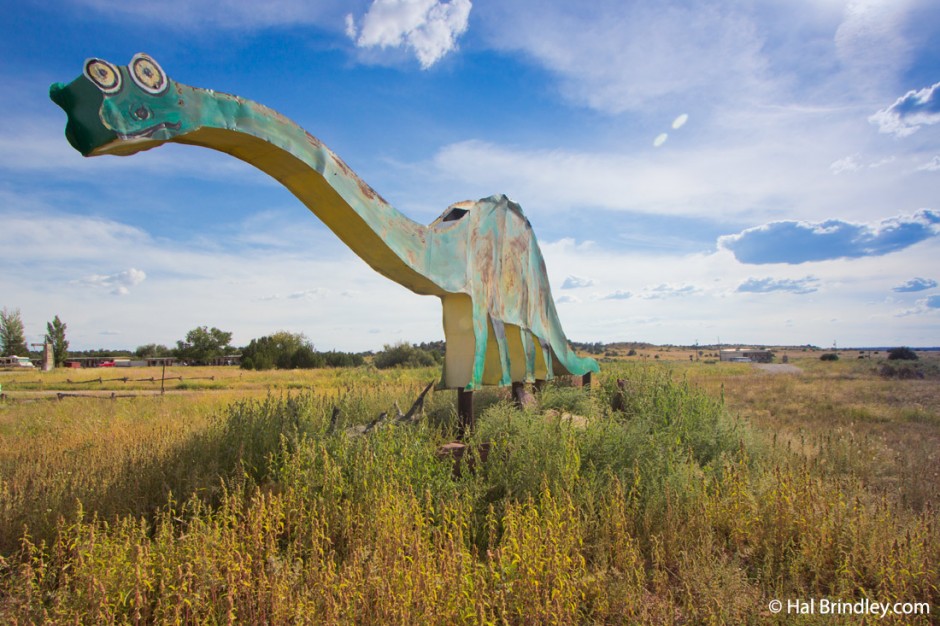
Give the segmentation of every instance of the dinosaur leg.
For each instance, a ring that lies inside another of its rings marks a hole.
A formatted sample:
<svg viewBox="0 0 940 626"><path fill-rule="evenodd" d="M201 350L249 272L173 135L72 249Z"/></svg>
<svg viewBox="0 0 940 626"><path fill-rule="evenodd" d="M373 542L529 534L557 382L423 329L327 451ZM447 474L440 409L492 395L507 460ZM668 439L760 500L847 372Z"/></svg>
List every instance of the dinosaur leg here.
<svg viewBox="0 0 940 626"><path fill-rule="evenodd" d="M490 319L493 327L494 335L497 345L501 370L501 375L498 385L505 386L512 384L511 370L508 344L505 325L502 320L491 317Z"/></svg>
<svg viewBox="0 0 940 626"><path fill-rule="evenodd" d="M539 341L547 372L546 373L546 380L553 380L554 376L554 370L553 355L551 347L549 343L539 337Z"/></svg>
<svg viewBox="0 0 940 626"><path fill-rule="evenodd" d="M521 332L521 337L525 359L525 375L524 382L529 383L534 383L536 379L535 376L536 352L533 336L529 330L522 329Z"/></svg>
<svg viewBox="0 0 940 626"><path fill-rule="evenodd" d="M473 302L473 320L474 350L473 369L470 381L466 388L470 390L476 389L482 387L486 361L486 357L488 338L489 316L487 312Z"/></svg>

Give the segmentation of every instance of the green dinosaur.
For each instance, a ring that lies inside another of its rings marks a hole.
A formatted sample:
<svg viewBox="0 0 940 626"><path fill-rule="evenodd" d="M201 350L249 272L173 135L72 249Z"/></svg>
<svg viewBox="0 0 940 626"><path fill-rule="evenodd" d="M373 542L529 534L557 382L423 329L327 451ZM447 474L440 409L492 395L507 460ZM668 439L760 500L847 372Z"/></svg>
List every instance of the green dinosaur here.
<svg viewBox="0 0 940 626"><path fill-rule="evenodd" d="M236 96L183 85L168 78L155 59L138 53L126 67L95 58L86 60L82 74L69 84L55 83L50 88L50 98L67 112L66 138L84 156L129 155L170 142L197 145L222 151L252 164L281 182L347 245L379 273L417 293L442 298L446 352L441 387L473 390L483 385L531 382L563 374L582 375L600 370L595 360L578 356L570 349L556 312L542 255L530 224L519 206L502 195L454 204L428 226L419 225L392 207L315 137L272 109Z"/></svg>

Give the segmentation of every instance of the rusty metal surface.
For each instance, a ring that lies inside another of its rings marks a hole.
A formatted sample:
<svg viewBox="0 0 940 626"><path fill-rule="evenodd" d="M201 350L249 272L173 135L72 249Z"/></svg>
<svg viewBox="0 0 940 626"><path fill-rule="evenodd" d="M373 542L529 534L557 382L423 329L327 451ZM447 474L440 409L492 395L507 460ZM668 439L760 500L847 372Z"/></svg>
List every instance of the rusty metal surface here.
<svg viewBox="0 0 940 626"><path fill-rule="evenodd" d="M520 206L502 195L454 204L428 227L413 221L391 206L319 140L276 111L241 97L183 85L170 79L150 56L138 53L127 66L117 66L100 59L87 59L81 75L69 84L56 83L50 87L50 97L67 112L66 139L85 156L113 155L126 156L173 141L220 150L254 165L282 183L360 257L381 274L419 294L441 297L447 348L441 386L471 390L484 385L500 385L549 379L558 374L582 375L600 370L595 360L576 356L567 343L551 294L543 257L531 226Z"/></svg>

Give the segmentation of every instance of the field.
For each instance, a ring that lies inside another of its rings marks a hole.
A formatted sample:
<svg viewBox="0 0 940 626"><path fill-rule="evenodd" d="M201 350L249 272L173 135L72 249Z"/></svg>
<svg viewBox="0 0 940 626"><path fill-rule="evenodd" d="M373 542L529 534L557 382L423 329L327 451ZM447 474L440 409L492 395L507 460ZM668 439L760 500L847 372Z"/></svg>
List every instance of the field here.
<svg viewBox="0 0 940 626"><path fill-rule="evenodd" d="M649 350L605 363L590 392L556 383L540 393L537 405L521 411L497 390L476 393L477 425L470 441L472 468L438 455L439 446L454 439L455 392L433 393L417 425L390 425L359 437L351 427L410 406L437 369L379 371L374 369L246 372L231 368L175 368L162 396L152 370L1 372L0 383L8 397L0 406L0 623L532 624L537 623L702 624L833 624L818 608L819 600L887 603L909 613L927 602L932 614L893 614L867 622L935 624L940 596L940 383L935 356L921 355L922 378L889 376L879 355L823 363L816 352L787 354L800 373L770 373L750 363L712 363L691 352ZM786 604L814 599L816 611L799 615ZM91 394L103 397L56 397L56 393ZM771 600L782 600L783 611L772 613ZM136 381L86 381L127 376ZM866 621L842 614L844 624Z"/></svg>

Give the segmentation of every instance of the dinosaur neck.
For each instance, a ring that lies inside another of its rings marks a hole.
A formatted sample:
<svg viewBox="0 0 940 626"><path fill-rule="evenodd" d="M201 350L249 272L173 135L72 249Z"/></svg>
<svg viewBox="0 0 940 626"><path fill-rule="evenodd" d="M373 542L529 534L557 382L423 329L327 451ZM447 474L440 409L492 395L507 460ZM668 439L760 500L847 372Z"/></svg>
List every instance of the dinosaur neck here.
<svg viewBox="0 0 940 626"><path fill-rule="evenodd" d="M262 105L234 96L178 85L191 117L193 129L174 137L171 141L202 146L224 152L249 163L281 182L334 232L348 247L379 273L419 294L442 295L444 291L429 277L428 228L408 218L389 204L354 173L344 162L317 139L288 119Z"/></svg>

